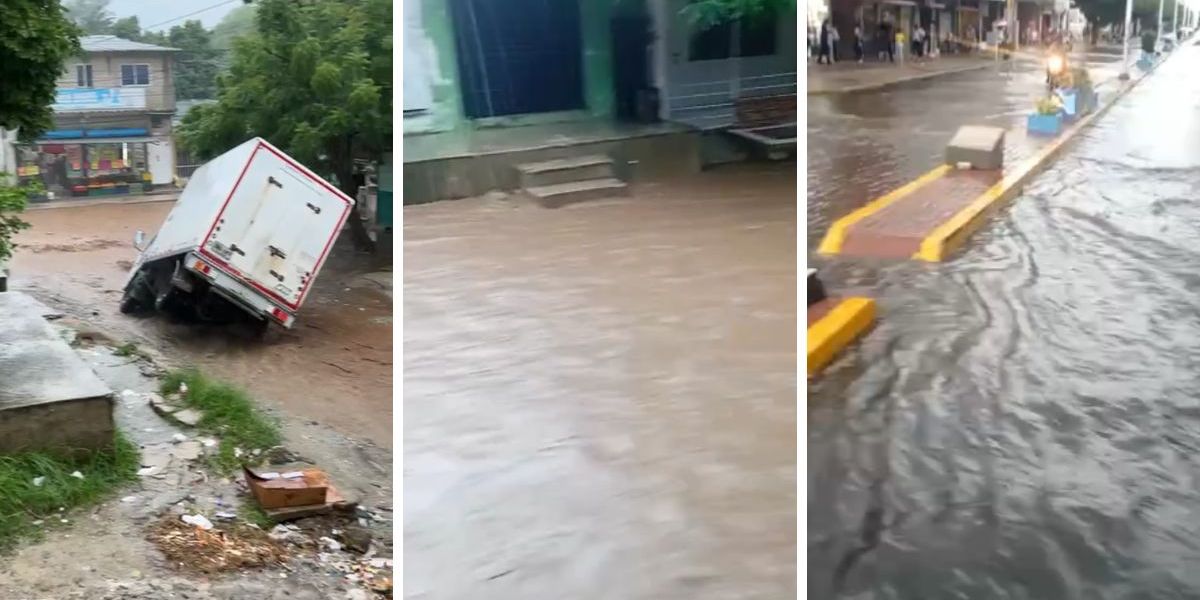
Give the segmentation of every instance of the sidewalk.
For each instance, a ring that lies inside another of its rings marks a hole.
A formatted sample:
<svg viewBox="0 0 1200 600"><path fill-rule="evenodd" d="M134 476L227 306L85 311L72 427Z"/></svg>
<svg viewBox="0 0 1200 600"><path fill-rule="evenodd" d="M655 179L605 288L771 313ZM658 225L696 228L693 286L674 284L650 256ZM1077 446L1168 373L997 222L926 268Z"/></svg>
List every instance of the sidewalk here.
<svg viewBox="0 0 1200 600"><path fill-rule="evenodd" d="M907 57L903 63L884 63L872 61L861 64L851 61L843 61L831 65L820 65L810 62L807 67L808 94L835 94L874 89L909 81L984 68L996 64L995 57L975 55L946 55L936 58L929 58L918 61Z"/></svg>
<svg viewBox="0 0 1200 600"><path fill-rule="evenodd" d="M136 204L162 202L175 202L183 190L163 190L144 194L135 195L90 197L74 198L69 197L46 201L32 201L26 206L26 211L115 204Z"/></svg>

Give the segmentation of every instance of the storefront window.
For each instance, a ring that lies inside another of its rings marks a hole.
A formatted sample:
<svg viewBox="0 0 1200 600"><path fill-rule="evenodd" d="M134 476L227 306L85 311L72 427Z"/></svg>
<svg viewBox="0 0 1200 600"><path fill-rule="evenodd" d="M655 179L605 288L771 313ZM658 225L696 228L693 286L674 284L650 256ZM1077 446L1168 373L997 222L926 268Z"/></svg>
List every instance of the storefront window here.
<svg viewBox="0 0 1200 600"><path fill-rule="evenodd" d="M150 179L145 142L96 142L87 144L73 143L46 143L20 148L18 159L18 176L25 181L39 179L52 197L82 197L108 195L141 194L149 185Z"/></svg>

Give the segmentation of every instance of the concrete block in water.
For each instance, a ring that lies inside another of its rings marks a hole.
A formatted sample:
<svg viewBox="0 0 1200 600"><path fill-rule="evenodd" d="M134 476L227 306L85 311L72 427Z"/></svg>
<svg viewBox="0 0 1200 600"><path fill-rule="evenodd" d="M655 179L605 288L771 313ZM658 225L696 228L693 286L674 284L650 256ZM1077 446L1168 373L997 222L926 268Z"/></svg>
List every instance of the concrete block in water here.
<svg viewBox="0 0 1200 600"><path fill-rule="evenodd" d="M0 294L0 454L29 450L70 451L99 449L111 445L115 431L112 392L95 374L43 317L49 310L25 294L11 293Z"/></svg>
<svg viewBox="0 0 1200 600"><path fill-rule="evenodd" d="M964 126L959 129L946 148L946 164L953 166L962 163L970 163L973 169L988 170L997 170L1003 167L1004 130L999 128L982 126Z"/></svg>

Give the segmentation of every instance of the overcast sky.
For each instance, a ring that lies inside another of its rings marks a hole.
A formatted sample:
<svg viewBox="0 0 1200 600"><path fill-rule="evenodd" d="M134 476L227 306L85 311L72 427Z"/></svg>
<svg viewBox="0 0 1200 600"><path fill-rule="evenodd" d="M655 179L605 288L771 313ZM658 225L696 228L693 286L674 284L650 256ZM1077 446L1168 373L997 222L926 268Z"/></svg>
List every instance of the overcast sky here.
<svg viewBox="0 0 1200 600"><path fill-rule="evenodd" d="M225 0L110 0L109 10L118 18L136 15L142 28L189 14L221 3ZM179 19L153 29L157 30L168 29L172 26L180 24L187 20L200 20L206 28L210 28L217 24L225 15L242 4L241 0L235 0L184 19Z"/></svg>

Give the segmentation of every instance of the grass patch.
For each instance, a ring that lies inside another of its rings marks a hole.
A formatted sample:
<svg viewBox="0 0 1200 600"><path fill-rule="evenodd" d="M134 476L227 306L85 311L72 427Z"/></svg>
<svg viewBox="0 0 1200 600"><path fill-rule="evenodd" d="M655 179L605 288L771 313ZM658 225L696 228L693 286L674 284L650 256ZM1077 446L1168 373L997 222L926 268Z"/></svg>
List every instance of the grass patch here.
<svg viewBox="0 0 1200 600"><path fill-rule="evenodd" d="M7 550L21 538L35 535L42 530L33 521L42 520L48 525L59 524L61 517L59 510L94 504L103 499L122 485L136 480L140 459L137 447L118 432L112 448L75 458L39 452L29 452L0 456L0 551ZM71 476L76 470L83 475L82 479ZM35 478L43 478L40 485L34 484Z"/></svg>
<svg viewBox="0 0 1200 600"><path fill-rule="evenodd" d="M222 474L229 474L238 469L245 462L251 462L249 454L252 450L265 450L281 444L282 438L278 423L260 410L243 390L231 385L216 381L195 370L182 370L168 373L162 382L161 390L164 396L177 393L182 383L187 385L188 391L184 398L185 405L203 412L203 417L198 426L201 431L214 435L220 440L218 452L208 458L210 465ZM241 457L237 456L238 448L244 453Z"/></svg>
<svg viewBox="0 0 1200 600"><path fill-rule="evenodd" d="M260 506L256 502L252 497L243 502L240 506L238 512L238 516L243 522L255 525L265 531L271 530L275 524Z"/></svg>
<svg viewBox="0 0 1200 600"><path fill-rule="evenodd" d="M125 343L114 349L114 354L121 357L130 357L139 356L138 346L132 343Z"/></svg>

